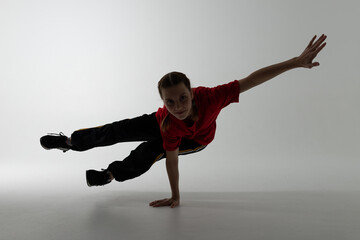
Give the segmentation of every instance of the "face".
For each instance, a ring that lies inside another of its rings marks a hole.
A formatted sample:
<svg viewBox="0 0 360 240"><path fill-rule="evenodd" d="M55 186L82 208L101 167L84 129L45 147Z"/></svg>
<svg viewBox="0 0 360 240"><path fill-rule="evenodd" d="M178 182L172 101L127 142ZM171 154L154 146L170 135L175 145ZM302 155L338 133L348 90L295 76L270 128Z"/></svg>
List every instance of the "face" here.
<svg viewBox="0 0 360 240"><path fill-rule="evenodd" d="M190 116L192 109L192 101L193 97L192 92L183 84L185 83L181 83L177 85L169 88L163 89L162 90L162 95L163 101L168 111L179 120L184 120L189 116Z"/></svg>

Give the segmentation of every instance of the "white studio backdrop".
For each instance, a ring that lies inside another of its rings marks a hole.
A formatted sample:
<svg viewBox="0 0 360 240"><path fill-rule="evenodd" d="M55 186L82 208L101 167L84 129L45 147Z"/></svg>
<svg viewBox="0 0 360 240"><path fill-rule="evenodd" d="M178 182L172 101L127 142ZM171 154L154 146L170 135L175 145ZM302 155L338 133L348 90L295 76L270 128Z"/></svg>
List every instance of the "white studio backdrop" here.
<svg viewBox="0 0 360 240"><path fill-rule="evenodd" d="M293 70L240 95L240 103L227 106L219 116L216 138L204 151L196 154L180 157L180 191L251 191L314 190L359 190L360 89L358 60L360 36L357 25L360 19L358 12L360 5L357 1L288 1L284 0L266 1L204 1L135 0L129 1L84 1L80 0L62 1L39 1L0 0L0 78L1 120L0 185L2 190L15 189L20 191L90 191L85 183L85 170L105 168L113 161L123 159L139 143L124 143L79 153L75 152L46 151L39 145L39 138L49 132L63 132L68 135L77 129L95 126L156 111L163 104L157 92L157 83L162 76L171 71L183 71L192 81L193 86L214 86L245 77L258 69L299 55L314 35L326 34L328 44L316 59L322 64L318 68ZM151 170L139 178L123 183L113 183L101 189L144 191L170 191L164 161L154 164Z"/></svg>

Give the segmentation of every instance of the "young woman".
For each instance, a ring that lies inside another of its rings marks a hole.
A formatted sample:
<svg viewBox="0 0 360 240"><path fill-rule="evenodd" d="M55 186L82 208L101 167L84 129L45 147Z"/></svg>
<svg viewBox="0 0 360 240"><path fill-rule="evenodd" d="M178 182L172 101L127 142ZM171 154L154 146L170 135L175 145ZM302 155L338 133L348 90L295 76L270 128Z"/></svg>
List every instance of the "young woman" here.
<svg viewBox="0 0 360 240"><path fill-rule="evenodd" d="M203 150L214 139L216 127L216 119L222 108L234 102L238 102L239 94L268 80L288 70L301 67L308 68L319 66L318 62L312 61L325 46L326 35L322 35L318 40L315 35L301 55L286 61L263 68L240 80L236 80L226 84L211 88L201 87L191 88L190 82L184 73L174 72L166 74L158 83L159 94L164 103L164 107L151 114L145 114L139 117L119 121L102 126L75 131L69 138L63 134L51 134L41 137L40 142L45 149L59 149L65 152L69 150L84 151L95 147L106 146L121 142L139 141L143 142L122 161L116 161L110 164L107 169L101 171L91 170L86 171L87 186L101 186L109 183L114 179L120 182L137 177L149 170L153 164L161 159L166 158L166 166L172 193L171 198L154 201L149 204L154 207L165 206L177 207L180 203L178 156Z"/></svg>

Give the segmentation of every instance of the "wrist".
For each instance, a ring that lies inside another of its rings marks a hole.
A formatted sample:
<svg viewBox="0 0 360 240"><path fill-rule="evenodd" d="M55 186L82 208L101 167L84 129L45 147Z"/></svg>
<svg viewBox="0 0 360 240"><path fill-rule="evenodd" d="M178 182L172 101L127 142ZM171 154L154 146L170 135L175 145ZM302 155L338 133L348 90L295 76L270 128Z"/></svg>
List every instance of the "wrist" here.
<svg viewBox="0 0 360 240"><path fill-rule="evenodd" d="M299 57L295 57L289 60L289 64L290 68L296 68L301 67L300 60L299 62Z"/></svg>
<svg viewBox="0 0 360 240"><path fill-rule="evenodd" d="M171 198L175 200L179 200L180 198L180 194L172 194L172 197Z"/></svg>

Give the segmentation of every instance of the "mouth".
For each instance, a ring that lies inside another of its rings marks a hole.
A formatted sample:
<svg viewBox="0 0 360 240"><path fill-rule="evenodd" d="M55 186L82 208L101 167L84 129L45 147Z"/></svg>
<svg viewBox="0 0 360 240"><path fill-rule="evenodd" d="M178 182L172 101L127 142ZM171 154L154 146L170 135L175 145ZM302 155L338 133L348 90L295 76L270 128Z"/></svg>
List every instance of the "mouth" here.
<svg viewBox="0 0 360 240"><path fill-rule="evenodd" d="M185 110L183 111L174 113L177 115L182 115L187 111Z"/></svg>

